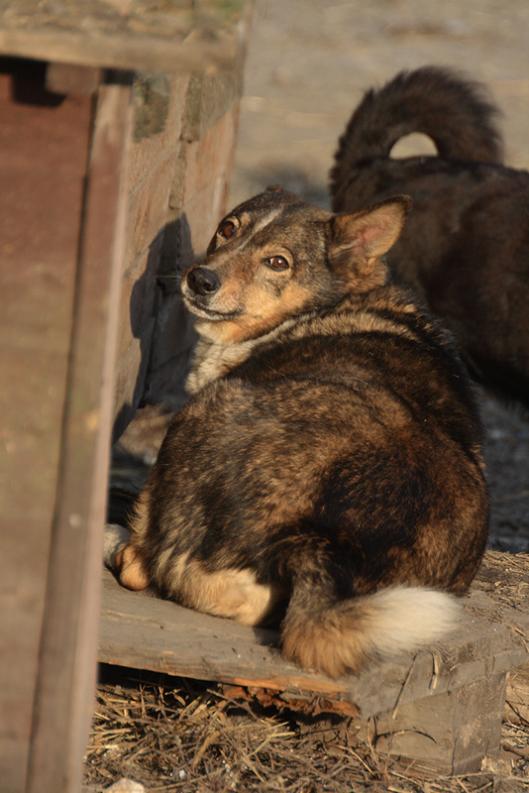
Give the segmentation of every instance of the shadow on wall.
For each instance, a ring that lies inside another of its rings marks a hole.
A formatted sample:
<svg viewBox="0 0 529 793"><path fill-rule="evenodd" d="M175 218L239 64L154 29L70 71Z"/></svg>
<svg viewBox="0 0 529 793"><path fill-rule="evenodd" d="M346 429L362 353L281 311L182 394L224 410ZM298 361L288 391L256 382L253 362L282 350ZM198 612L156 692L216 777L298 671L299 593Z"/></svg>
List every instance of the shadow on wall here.
<svg viewBox="0 0 529 793"><path fill-rule="evenodd" d="M2 57L0 61L0 75L7 75L11 76L10 92L12 99L17 103L45 107L57 107L65 101L65 95L53 92L46 85L47 66L46 62L16 58Z"/></svg>
<svg viewBox="0 0 529 793"><path fill-rule="evenodd" d="M126 379L129 374L127 361L117 362L124 380L124 392L131 395L123 404L114 422L111 473L107 521L127 525L135 499L146 479L172 415L187 399L184 386L196 340L191 318L182 303L179 290L180 272L195 260L187 217L183 215L162 228L151 243L145 267L132 287L129 304L129 319L131 336L139 341L139 359L136 351L129 364L137 370L135 384L127 384ZM135 412L146 405L152 406L145 411ZM137 421L131 421L136 414Z"/></svg>
<svg viewBox="0 0 529 793"><path fill-rule="evenodd" d="M185 309L180 298L179 286L180 272L195 260L189 224L184 214L163 227L150 244L145 268L132 287L129 304L129 319L131 336L139 341L140 355L130 363L138 369L134 386L125 387L129 395L116 416L113 429L113 444L120 437L138 408L146 404L163 405L172 410L178 409L186 400L184 385L196 339L191 317ZM118 376L118 394L120 374L126 380L129 373L127 361L117 361L122 370Z"/></svg>

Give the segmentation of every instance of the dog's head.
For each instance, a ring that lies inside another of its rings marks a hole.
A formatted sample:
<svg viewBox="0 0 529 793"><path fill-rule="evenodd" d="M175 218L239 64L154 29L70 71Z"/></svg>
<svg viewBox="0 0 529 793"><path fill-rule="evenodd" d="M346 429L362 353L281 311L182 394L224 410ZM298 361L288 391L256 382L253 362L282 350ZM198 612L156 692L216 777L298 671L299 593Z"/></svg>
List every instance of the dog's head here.
<svg viewBox="0 0 529 793"><path fill-rule="evenodd" d="M386 268L380 258L396 241L402 229L410 202L407 197L398 196L354 214L334 215L305 203L296 196L277 188L272 188L238 206L222 220L208 248L206 260L185 272L182 281L182 293L187 307L198 318L197 331L215 342L234 343L265 334L288 318L312 309L333 305L350 293L362 293L382 284L387 277Z"/></svg>

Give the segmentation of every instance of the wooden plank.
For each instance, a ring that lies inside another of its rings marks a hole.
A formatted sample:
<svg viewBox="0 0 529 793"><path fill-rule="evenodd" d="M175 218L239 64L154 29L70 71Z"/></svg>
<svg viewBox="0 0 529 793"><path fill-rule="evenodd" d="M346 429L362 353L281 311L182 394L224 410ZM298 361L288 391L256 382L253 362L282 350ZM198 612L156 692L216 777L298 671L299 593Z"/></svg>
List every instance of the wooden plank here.
<svg viewBox="0 0 529 793"><path fill-rule="evenodd" d="M451 775L481 771L483 757L493 758L500 753L501 721L505 696L505 673L480 678L452 691L407 703L374 719L377 751L399 756L414 761L414 767L425 771Z"/></svg>
<svg viewBox="0 0 529 793"><path fill-rule="evenodd" d="M164 0L155 4L137 0L56 0L0 0L0 54L98 67L167 72L185 71L229 63L240 54L249 3L239 0L227 4L221 0L179 1Z"/></svg>
<svg viewBox="0 0 529 793"><path fill-rule="evenodd" d="M67 95L90 95L96 92L102 79L101 70L97 68L60 63L48 63L46 74L46 86L50 92Z"/></svg>
<svg viewBox="0 0 529 793"><path fill-rule="evenodd" d="M80 788L81 762L87 738L93 702L100 588L99 571L111 426L120 279L124 247L126 142L130 138L131 116L130 87L116 84L100 87L88 166L76 288L67 394L63 423L60 478L57 489L55 516L52 529L39 666L33 718L33 731L29 757L27 791L33 793L44 790L72 793Z"/></svg>
<svg viewBox="0 0 529 793"><path fill-rule="evenodd" d="M507 684L505 716L509 721L522 724L529 724L529 663L516 669L508 676Z"/></svg>
<svg viewBox="0 0 529 793"><path fill-rule="evenodd" d="M44 67L36 63L0 60L0 278L2 285L2 310L0 314L1 427L0 482L0 597L2 618L0 622L0 788L6 793L25 790L27 765L50 539L59 470L62 428L84 184L92 112L90 98L59 98L46 91Z"/></svg>
<svg viewBox="0 0 529 793"><path fill-rule="evenodd" d="M104 576L102 620L98 660L108 663L163 672L169 674L286 691L295 696L322 695L331 699L347 701L357 706L364 717L390 710L395 706L440 694L488 677L492 673L500 675L527 659L527 649L517 635L501 624L484 618L493 613L496 605L482 591L468 597L465 619L460 628L441 646L435 649L435 664L432 652L422 651L414 659L406 658L380 666L376 664L359 675L334 681L323 676L304 671L282 659L276 647L278 638L273 632L246 628L231 621L200 614L166 601L123 590L106 570Z"/></svg>

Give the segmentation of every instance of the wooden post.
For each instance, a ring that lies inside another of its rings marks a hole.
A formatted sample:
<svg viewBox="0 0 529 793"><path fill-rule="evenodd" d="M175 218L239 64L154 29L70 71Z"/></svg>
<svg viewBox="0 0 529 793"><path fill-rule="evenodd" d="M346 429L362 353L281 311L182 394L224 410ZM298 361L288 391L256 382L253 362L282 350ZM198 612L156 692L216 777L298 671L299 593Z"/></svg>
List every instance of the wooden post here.
<svg viewBox="0 0 529 793"><path fill-rule="evenodd" d="M0 258L3 309L0 318L2 388L0 392L2 447L0 458L0 506L3 524L0 539L2 618L0 625L0 650L2 677L0 688L0 781L4 793L18 793L26 787L30 740L46 597L48 562L60 475L61 435L63 431L81 223L93 104L91 97L68 97L50 93L45 87L46 64L16 59L0 59Z"/></svg>
<svg viewBox="0 0 529 793"><path fill-rule="evenodd" d="M2 520L2 621L0 631L2 678L0 689L0 775L2 791L43 790L76 791L92 700L97 639L101 527L103 523L113 394L112 387L124 216L124 162L130 122L129 85L102 84L95 98L84 93L67 95L51 93L46 86L46 64L13 59L0 61L0 253L4 307L0 320L5 387L1 394L3 455L0 469Z"/></svg>
<svg viewBox="0 0 529 793"><path fill-rule="evenodd" d="M375 718L377 740L376 747L379 751L416 761L416 766L430 772L450 775L480 771L483 758L496 756L500 750L501 721L505 698L506 675L505 673L474 681L454 690L406 704L395 713L390 712Z"/></svg>
<svg viewBox="0 0 529 793"><path fill-rule="evenodd" d="M88 734L95 684L96 655L100 600L101 535L104 520L113 401L113 384L126 201L124 169L130 121L130 85L108 84L99 88L87 173L75 298L71 346L67 382L68 389L63 420L61 464L57 493L57 508L53 520L44 616L30 750L27 790L31 793L44 790L74 791L79 789L82 756Z"/></svg>

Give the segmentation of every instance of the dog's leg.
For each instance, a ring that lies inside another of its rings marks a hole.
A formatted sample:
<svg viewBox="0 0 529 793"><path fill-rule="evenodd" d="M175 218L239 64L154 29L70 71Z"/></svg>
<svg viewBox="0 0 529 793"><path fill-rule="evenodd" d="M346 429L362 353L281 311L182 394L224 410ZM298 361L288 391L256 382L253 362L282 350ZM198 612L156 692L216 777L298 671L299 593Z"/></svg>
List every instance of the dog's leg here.
<svg viewBox="0 0 529 793"><path fill-rule="evenodd" d="M130 541L131 533L123 527L117 524L107 524L105 528L103 557L105 565L115 574L121 585L132 590L143 590L149 586L149 580L144 568L142 560L137 550Z"/></svg>
<svg viewBox="0 0 529 793"><path fill-rule="evenodd" d="M250 570L240 570L227 568L219 571L209 572L196 560L191 560L185 567L175 594L178 600L188 607L217 616L235 619L239 623L251 626L261 624L279 602L281 594L276 587L257 583L254 573Z"/></svg>

